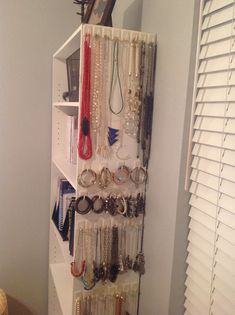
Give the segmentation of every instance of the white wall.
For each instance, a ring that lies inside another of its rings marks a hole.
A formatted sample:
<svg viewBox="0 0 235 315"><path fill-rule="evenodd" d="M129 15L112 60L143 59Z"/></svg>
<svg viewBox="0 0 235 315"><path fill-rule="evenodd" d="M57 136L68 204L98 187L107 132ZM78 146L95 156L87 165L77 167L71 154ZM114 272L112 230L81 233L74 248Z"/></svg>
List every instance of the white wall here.
<svg viewBox="0 0 235 315"><path fill-rule="evenodd" d="M75 14L76 8L70 0L42 0L0 1L1 6L0 15L0 145L1 150L0 159L0 286L6 290L10 297L11 315L47 315L48 223L48 215L50 172L50 140L51 124L51 55L77 26L79 19ZM182 0L117 0L113 17L114 26L140 30L142 14L142 30L158 34L158 49L156 91L154 118L153 141L150 169L150 179L148 193L148 209L145 233L146 273L142 283L141 304L140 315L182 315L183 280L185 268L184 259L187 228L187 195L183 190L183 180L186 140L183 136L187 126L191 94L188 89L188 77L190 73L190 53L193 23L194 1ZM186 116L186 128L183 127Z"/></svg>
<svg viewBox="0 0 235 315"><path fill-rule="evenodd" d="M141 302L141 315L183 315L183 297L185 272L186 266L185 262L187 241L188 207L188 195L184 190L184 176L187 140L192 91L192 83L193 53L191 59L191 43L195 41L193 35L193 23L198 24L194 19L194 1L184 0L143 0L142 30L155 33L158 37L157 70L155 90L155 106L153 123L152 148L149 175L149 183L147 199L147 210L144 245L146 257L146 274L142 279Z"/></svg>
<svg viewBox="0 0 235 315"><path fill-rule="evenodd" d="M115 6L114 9L112 16L113 24L114 27L122 28L134 30L139 30L141 29L142 9L143 4L143 0L116 0Z"/></svg>
<svg viewBox="0 0 235 315"><path fill-rule="evenodd" d="M0 286L9 294L10 310L10 315L27 315L32 314L47 315L47 285L48 263L48 233L50 178L51 91L51 58L52 54L74 30L79 25L80 19L75 13L77 9L72 0L32 0L10 1L0 0L0 146L1 150L0 157Z"/></svg>

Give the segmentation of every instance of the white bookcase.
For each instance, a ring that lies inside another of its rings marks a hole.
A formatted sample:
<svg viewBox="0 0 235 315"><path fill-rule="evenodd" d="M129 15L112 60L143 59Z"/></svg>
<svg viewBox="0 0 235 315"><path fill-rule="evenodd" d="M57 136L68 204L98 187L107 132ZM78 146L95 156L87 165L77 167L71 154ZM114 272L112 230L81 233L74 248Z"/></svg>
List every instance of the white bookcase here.
<svg viewBox="0 0 235 315"><path fill-rule="evenodd" d="M82 283L71 275L70 268L70 263L74 260L69 254L69 246L68 242L63 242L51 219L53 209L56 198L57 190L57 184L58 178L64 178L68 180L78 193L79 188L77 182L78 173L83 167L82 161L77 158L77 164L73 164L67 161L66 156L66 119L67 115L79 115L79 102L65 102L62 96L64 91L68 90L67 76L66 59L75 52L78 48L82 47L82 40L83 34L88 28L94 30L102 31L105 29L114 34L123 30L98 26L85 25L81 25L53 56L53 94L52 105L52 153L51 176L51 192L50 215L50 230L49 261L49 292L48 315L73 315L75 295L76 291L83 290ZM139 280L139 275L131 271L126 274L119 276L117 281L123 282L123 280L131 282ZM150 40L155 41L154 36L149 34L129 31L125 31L127 33L140 35L145 37L148 36ZM81 95L81 87L82 67L83 57L81 48L80 53L80 91L79 95ZM92 220L92 214L87 220Z"/></svg>

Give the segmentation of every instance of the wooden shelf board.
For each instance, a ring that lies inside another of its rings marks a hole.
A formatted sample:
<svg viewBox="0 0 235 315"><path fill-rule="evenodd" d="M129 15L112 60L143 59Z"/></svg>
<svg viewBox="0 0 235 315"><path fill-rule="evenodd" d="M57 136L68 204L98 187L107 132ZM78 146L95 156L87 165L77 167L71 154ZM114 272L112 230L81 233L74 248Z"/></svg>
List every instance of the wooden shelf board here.
<svg viewBox="0 0 235 315"><path fill-rule="evenodd" d="M54 164L57 168L70 183L74 188L75 190L77 189L76 172L76 165L68 162L64 157L64 159L62 158L56 157L52 159Z"/></svg>
<svg viewBox="0 0 235 315"><path fill-rule="evenodd" d="M59 263L55 264L50 264L50 269L54 283L56 290L57 295L63 315L68 315L72 314L73 296L73 278L71 274L70 273L70 269L69 264L63 263Z"/></svg>
<svg viewBox="0 0 235 315"><path fill-rule="evenodd" d="M58 107L79 107L79 102L55 102L54 101L53 106Z"/></svg>
<svg viewBox="0 0 235 315"><path fill-rule="evenodd" d="M55 108L63 112L67 115L71 115L78 116L79 106L79 102L54 102L53 104L53 108Z"/></svg>
<svg viewBox="0 0 235 315"><path fill-rule="evenodd" d="M71 36L55 53L52 57L57 58L64 61L76 51L80 46L80 38L82 26L82 24Z"/></svg>

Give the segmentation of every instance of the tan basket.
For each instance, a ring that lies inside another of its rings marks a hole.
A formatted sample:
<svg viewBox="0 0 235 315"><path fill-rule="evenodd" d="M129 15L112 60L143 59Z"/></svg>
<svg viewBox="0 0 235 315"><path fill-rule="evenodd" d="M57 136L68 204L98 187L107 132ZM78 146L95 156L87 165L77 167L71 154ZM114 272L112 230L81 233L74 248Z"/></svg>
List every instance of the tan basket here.
<svg viewBox="0 0 235 315"><path fill-rule="evenodd" d="M8 315L7 299L5 294L3 290L0 289L0 315Z"/></svg>

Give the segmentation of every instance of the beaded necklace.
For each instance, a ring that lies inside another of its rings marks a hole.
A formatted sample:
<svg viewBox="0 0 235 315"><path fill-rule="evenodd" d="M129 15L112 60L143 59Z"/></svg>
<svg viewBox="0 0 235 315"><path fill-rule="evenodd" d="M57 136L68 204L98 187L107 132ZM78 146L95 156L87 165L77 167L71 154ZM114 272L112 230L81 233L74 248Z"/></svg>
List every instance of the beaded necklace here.
<svg viewBox="0 0 235 315"><path fill-rule="evenodd" d="M90 34L85 34L84 41L84 67L83 71L82 94L81 108L80 121L79 139L78 148L78 154L81 159L87 160L92 157L92 144L90 130L90 79L91 57L90 38Z"/></svg>
<svg viewBox="0 0 235 315"><path fill-rule="evenodd" d="M108 134L107 107L107 85L105 81L109 80L109 72L108 63L110 56L110 40L107 38L100 38L101 42L101 46L100 61L102 65L102 72L101 77L97 79L100 80L101 84L100 89L101 98L100 105L101 116L100 127L98 137L98 141L97 151L96 151L98 155L107 160L110 156L110 152L108 144Z"/></svg>
<svg viewBox="0 0 235 315"><path fill-rule="evenodd" d="M75 314L77 315L81 315L81 298L80 297L76 299L75 306Z"/></svg>
<svg viewBox="0 0 235 315"><path fill-rule="evenodd" d="M100 41L99 37L97 35L93 37L91 37L92 47L92 52L91 56L92 56L91 60L93 77L92 76L91 85L91 117L92 131L95 137L100 126L101 113L100 112L100 99L99 95L100 91L100 79L99 81L100 71Z"/></svg>
<svg viewBox="0 0 235 315"><path fill-rule="evenodd" d="M139 120L140 108L141 104L140 99L140 78L139 74L140 62L140 46L139 42L133 41L130 44L130 54L128 84L129 87L126 96L126 103L125 118L124 129L127 134L136 138L138 130Z"/></svg>
<svg viewBox="0 0 235 315"><path fill-rule="evenodd" d="M156 51L156 47L153 43L149 43L151 44L146 45L145 64L144 92L143 95L143 115L141 125L140 138L141 136L141 146L143 154L143 165L148 168L148 163L150 154L151 144L152 123L153 111L153 99L154 77L155 69Z"/></svg>

